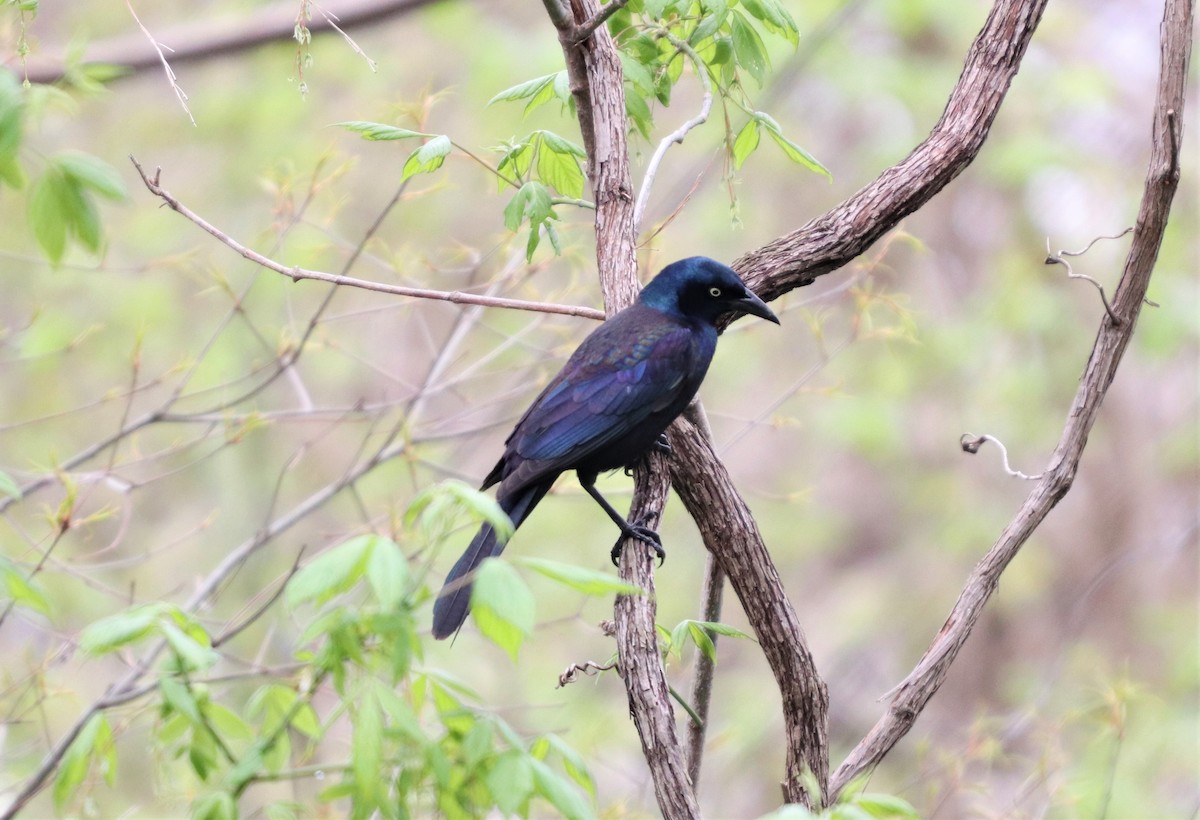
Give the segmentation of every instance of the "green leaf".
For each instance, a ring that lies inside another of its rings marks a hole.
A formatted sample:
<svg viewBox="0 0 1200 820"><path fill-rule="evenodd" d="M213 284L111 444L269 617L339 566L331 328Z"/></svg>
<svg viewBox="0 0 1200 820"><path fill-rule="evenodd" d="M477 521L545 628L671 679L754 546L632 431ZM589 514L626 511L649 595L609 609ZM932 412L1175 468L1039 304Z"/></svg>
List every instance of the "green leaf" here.
<svg viewBox="0 0 1200 820"><path fill-rule="evenodd" d="M558 191L565 196L579 198L583 195L584 177L577 156L583 156L583 150L566 140L548 132L541 132L541 142L537 155L538 159L537 167L540 180Z"/></svg>
<svg viewBox="0 0 1200 820"><path fill-rule="evenodd" d="M378 537L372 533L352 538L326 551L298 571L288 582L286 596L288 606L293 607L303 602L311 601L319 605L351 588L363 575Z"/></svg>
<svg viewBox="0 0 1200 820"><path fill-rule="evenodd" d="M23 138L24 96L14 72L4 72L0 77L0 178L15 188L20 186L23 179L23 174L16 162L18 153Z"/></svg>
<svg viewBox="0 0 1200 820"><path fill-rule="evenodd" d="M525 637L531 633L535 615L535 604L533 595L513 567L501 560L491 558L484 561L477 570L472 589L471 604L472 615L482 634L498 646L506 651L515 662L520 647Z"/></svg>
<svg viewBox="0 0 1200 820"><path fill-rule="evenodd" d="M406 161L402 173L402 181L406 180L417 174L424 173L430 173L441 167L453 146L448 136L440 135L432 138L412 153Z"/></svg>
<svg viewBox="0 0 1200 820"><path fill-rule="evenodd" d="M163 696L164 703L170 706L173 710L186 718L194 726L202 726L200 707L191 689L179 679L163 675L159 680L159 689Z"/></svg>
<svg viewBox="0 0 1200 820"><path fill-rule="evenodd" d="M204 712L213 728L218 731L221 736L242 741L249 741L255 738L255 733L242 717L228 708L216 702L208 702L205 707Z"/></svg>
<svg viewBox="0 0 1200 820"><path fill-rule="evenodd" d="M641 62L623 51L619 51L625 81L632 84L634 90L644 97L654 94L654 80L651 71ZM658 57L657 47L654 47L652 60Z"/></svg>
<svg viewBox="0 0 1200 820"><path fill-rule="evenodd" d="M506 89L493 96L485 105L489 106L496 102L517 100L534 97L547 88L552 88L559 74L565 74L565 71L545 75L528 80Z"/></svg>
<svg viewBox="0 0 1200 820"><path fill-rule="evenodd" d="M238 816L236 802L233 796L226 791L208 793L195 800L192 806L191 820L237 820Z"/></svg>
<svg viewBox="0 0 1200 820"><path fill-rule="evenodd" d="M412 501L405 513L404 524L410 528L419 516L424 527L437 521L448 519L451 515L463 511L468 512L475 521L483 521L493 526L501 538L506 539L512 535L513 527L509 517L492 497L461 481L446 480L432 486L421 493ZM519 194L529 188L545 188L537 183L528 183Z"/></svg>
<svg viewBox="0 0 1200 820"><path fill-rule="evenodd" d="M849 803L866 812L870 817L877 818L919 818L919 814L911 804L897 796L879 793L864 793L854 797Z"/></svg>
<svg viewBox="0 0 1200 820"><path fill-rule="evenodd" d="M431 138L435 135L410 130L384 124L366 121L345 121L334 124L335 125L360 134L364 139L375 141L392 140L399 140L413 138Z"/></svg>
<svg viewBox="0 0 1200 820"><path fill-rule="evenodd" d="M21 489L14 479L6 473L0 470L0 493L3 493L15 499L20 499L22 495Z"/></svg>
<svg viewBox="0 0 1200 820"><path fill-rule="evenodd" d="M689 38L689 42L693 47L697 47L707 39L713 36L726 22L728 15L728 8L723 8L706 15L696 27Z"/></svg>
<svg viewBox="0 0 1200 820"><path fill-rule="evenodd" d="M750 73L761 87L764 81L768 63L765 46L759 35L742 13L734 10L731 14L733 48L738 64Z"/></svg>
<svg viewBox="0 0 1200 820"><path fill-rule="evenodd" d="M589 569L576 565L536 558L521 558L516 560L522 565L526 566L553 580L587 595L600 596L613 594L630 595L644 595L646 591L635 585L626 583L617 576L612 574Z"/></svg>
<svg viewBox="0 0 1200 820"><path fill-rule="evenodd" d="M693 621L689 623L688 629L689 635L693 642L709 661L716 662L716 652L715 645L712 639L704 629L697 623Z"/></svg>
<svg viewBox="0 0 1200 820"><path fill-rule="evenodd" d="M161 621L159 627L168 644L185 669L192 671L204 670L214 665L219 658L218 653L212 649L207 640L202 643L170 621Z"/></svg>
<svg viewBox="0 0 1200 820"><path fill-rule="evenodd" d="M54 156L52 160L67 177L77 183L79 187L85 188L109 199L119 201L126 198L127 190L119 174L111 165L92 155L79 151L64 151Z"/></svg>
<svg viewBox="0 0 1200 820"><path fill-rule="evenodd" d="M376 541L367 565L366 574L368 582L382 609L389 611L396 609L404 599L408 577L407 564L401 548L395 541L379 536Z"/></svg>
<svg viewBox="0 0 1200 820"><path fill-rule="evenodd" d="M49 168L34 181L27 200L27 217L35 238L45 254L54 265L60 262L65 252L69 226L67 213L72 209L71 196L67 183L61 172Z"/></svg>
<svg viewBox="0 0 1200 820"><path fill-rule="evenodd" d="M747 633L732 626L720 622L702 621L694 621L694 623L710 632L725 636L742 639L753 640L753 637Z"/></svg>
<svg viewBox="0 0 1200 820"><path fill-rule="evenodd" d="M650 109L646 101L639 93L626 93L625 98L627 116L633 125L644 138L649 139L653 121Z"/></svg>
<svg viewBox="0 0 1200 820"><path fill-rule="evenodd" d="M767 30L784 37L794 46L798 44L798 27L789 12L776 0L741 0L741 5L754 17L761 21Z"/></svg>
<svg viewBox="0 0 1200 820"><path fill-rule="evenodd" d="M0 573L3 577L5 589L9 598L15 605L38 612L44 615L50 615L50 604L44 593L32 578L28 578L16 567L0 558Z"/></svg>
<svg viewBox="0 0 1200 820"><path fill-rule="evenodd" d="M384 797L381 773L383 750L383 714L375 694L370 688L364 687L360 692L353 716L352 765L357 793L361 802L356 808L369 810L382 803Z"/></svg>
<svg viewBox="0 0 1200 820"><path fill-rule="evenodd" d="M97 713L90 718L63 755L53 787L53 798L56 809L61 814L66 803L73 797L76 790L85 778L102 734L108 738L111 745L111 729L103 713ZM100 750L107 757L107 750Z"/></svg>
<svg viewBox="0 0 1200 820"><path fill-rule="evenodd" d="M752 118L741 128L734 141L732 151L735 170L740 168L748 157L758 146L760 141L759 124L756 119Z"/></svg>
<svg viewBox="0 0 1200 820"><path fill-rule="evenodd" d="M497 807L506 816L516 815L533 791L533 776L532 767L528 755L518 750L511 750L500 755L484 779L486 784Z"/></svg>
<svg viewBox="0 0 1200 820"><path fill-rule="evenodd" d="M582 755L555 734L543 736L547 743L560 757L567 774L590 794L594 797L596 792L594 782L588 770Z"/></svg>
<svg viewBox="0 0 1200 820"><path fill-rule="evenodd" d="M139 640L152 632L160 615L164 608L162 604L147 604L103 618L87 626L80 634L80 646L85 652L95 655L105 654Z"/></svg>
<svg viewBox="0 0 1200 820"><path fill-rule="evenodd" d="M791 160L803 166L832 180L832 175L823 165L810 154L802 148L784 137L780 124L766 113L756 111L753 115L754 120L760 123L775 142Z"/></svg>
<svg viewBox="0 0 1200 820"><path fill-rule="evenodd" d="M545 764L537 760L530 759L536 791L545 798L564 816L573 820L577 818L593 818L595 814L584 798L568 783L556 774Z"/></svg>

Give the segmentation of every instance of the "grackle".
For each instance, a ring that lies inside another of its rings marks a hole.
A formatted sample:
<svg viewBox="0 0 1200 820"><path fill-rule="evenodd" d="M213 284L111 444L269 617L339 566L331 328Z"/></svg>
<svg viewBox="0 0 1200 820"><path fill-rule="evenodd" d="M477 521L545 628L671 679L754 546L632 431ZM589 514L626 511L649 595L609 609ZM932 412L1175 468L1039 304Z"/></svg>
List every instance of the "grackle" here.
<svg viewBox="0 0 1200 820"><path fill-rule="evenodd" d="M632 537L647 543L661 559L665 555L658 535L651 529L626 521L594 487L598 473L634 465L650 448L667 448L664 431L694 397L707 371L717 343L717 319L725 314L752 314L778 324L778 317L726 266L706 257L692 257L667 265L642 291L634 304L611 317L587 337L523 415L506 442L505 452L481 485L483 490L499 483L497 501L518 528L563 472L575 470L581 485L620 529L623 538ZM432 635L440 640L454 633L464 622L470 607L471 574L485 558L499 554L505 546L489 524L483 526L450 572L434 606ZM611 554L615 563L620 551L620 539Z"/></svg>

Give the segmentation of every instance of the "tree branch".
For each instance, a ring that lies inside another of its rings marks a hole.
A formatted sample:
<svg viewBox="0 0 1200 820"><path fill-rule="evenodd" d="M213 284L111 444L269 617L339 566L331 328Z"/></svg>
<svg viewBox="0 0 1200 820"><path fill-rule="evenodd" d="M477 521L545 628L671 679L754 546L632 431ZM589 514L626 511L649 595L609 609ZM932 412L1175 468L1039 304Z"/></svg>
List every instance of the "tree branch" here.
<svg viewBox="0 0 1200 820"><path fill-rule="evenodd" d="M444 291L385 284L343 275L283 265L245 246L191 210L161 186L159 169L151 178L134 157L130 158L148 190L163 201L166 205L245 258L265 268L289 277L296 281L308 279L395 295L464 304L575 316L599 320L604 319L604 313L593 308L504 298L453 291Z"/></svg>
<svg viewBox="0 0 1200 820"><path fill-rule="evenodd" d="M212 19L203 16L162 30L154 39L171 46L171 62L176 65L213 59L281 40L293 40L298 6L297 0L281 0L268 6L231 17ZM343 29L377 22L431 5L436 0L325 0L324 5L330 16L312 20L307 26L312 33L336 30L335 22ZM161 63L157 48L140 34L130 34L90 44L85 53L84 63L114 65L126 70L129 76L159 67ZM60 57L33 56L22 66L11 67L34 83L51 83L63 79L69 68ZM52 49L57 52L67 51L66 46Z"/></svg>
<svg viewBox="0 0 1200 820"><path fill-rule="evenodd" d="M588 175L593 192L598 271L609 315L633 302L638 291L632 188L626 132L627 125L622 70L614 41L605 26L595 26L590 37L578 38L579 27L602 13L595 0L570 0L571 20L563 19L561 0L543 0L558 31L588 159ZM660 810L667 820L698 817L699 811L676 730L670 694L657 645L653 591L653 565L644 546L635 539L625 539L620 566L621 578L648 590L647 596L619 596L614 605L619 666L626 688L631 712L653 782ZM646 463L635 471L636 490L631 516L656 525L669 489L668 474L660 454L649 454Z"/></svg>
<svg viewBox="0 0 1200 820"><path fill-rule="evenodd" d="M800 228L740 257L732 265L766 302L837 269L854 259L903 219L929 201L973 161L983 145L1044 10L1047 0L997 0L968 52L960 78L951 93L943 114L929 136L904 159L839 205Z"/></svg>
<svg viewBox="0 0 1200 820"><path fill-rule="evenodd" d="M850 781L873 768L908 731L932 696L942 684L951 665L979 618L984 605L998 586L1000 575L1050 510L1066 495L1072 484L1089 434L1125 350L1133 334L1159 250L1179 178L1178 149L1194 15L1194 0L1166 0L1161 31L1161 63L1152 131L1153 146L1133 240L1111 308L1113 315L1105 313L1060 439L1045 473L1000 537L975 568L947 620L916 667L896 689L887 712L836 770L829 786L834 796Z"/></svg>

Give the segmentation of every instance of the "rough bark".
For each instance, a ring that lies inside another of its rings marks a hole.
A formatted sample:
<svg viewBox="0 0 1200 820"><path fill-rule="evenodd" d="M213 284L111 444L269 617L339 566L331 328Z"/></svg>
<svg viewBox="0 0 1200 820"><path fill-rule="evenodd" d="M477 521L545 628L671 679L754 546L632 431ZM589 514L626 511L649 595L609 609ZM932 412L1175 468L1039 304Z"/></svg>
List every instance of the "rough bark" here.
<svg viewBox="0 0 1200 820"><path fill-rule="evenodd" d="M1134 332L1162 240L1178 181L1184 95L1191 46L1194 14L1194 0L1166 0L1161 33L1161 64L1152 131L1152 150L1134 235L1110 311L1102 311L1100 328L1058 444L1043 475L1012 521L973 571L945 623L911 674L895 690L887 712L836 770L829 786L833 796L854 778L873 768L909 729L943 681L1010 561L1072 485L1090 432L1117 367Z"/></svg>
<svg viewBox="0 0 1200 820"><path fill-rule="evenodd" d="M583 37L583 28L601 12L597 0L570 0L569 9L558 0L543 0L557 29L580 122L595 206L596 252L600 281L609 315L633 302L639 290L634 237L634 198L629 166L623 76L615 44L605 25L593 27L590 35ZM674 712L657 642L652 561L645 546L635 540L625 540L620 565L621 578L646 590L644 596L619 596L614 605L619 665L630 707L662 815L667 819L699 817L699 810L676 729ZM636 471L637 498L641 499L641 521L656 528L670 485L662 455L652 453Z"/></svg>

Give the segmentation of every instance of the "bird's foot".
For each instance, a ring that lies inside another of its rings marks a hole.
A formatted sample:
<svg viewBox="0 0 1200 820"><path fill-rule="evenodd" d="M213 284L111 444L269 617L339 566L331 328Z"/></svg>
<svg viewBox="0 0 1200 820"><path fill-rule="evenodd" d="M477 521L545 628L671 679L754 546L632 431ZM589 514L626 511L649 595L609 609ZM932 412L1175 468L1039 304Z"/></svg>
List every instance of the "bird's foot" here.
<svg viewBox="0 0 1200 820"><path fill-rule="evenodd" d="M673 449L667 436L666 433L661 433L651 447L651 449L665 455L670 455L673 453Z"/></svg>
<svg viewBox="0 0 1200 820"><path fill-rule="evenodd" d="M614 546L610 552L610 556L614 566L618 565L625 538L633 538L643 542L653 550L659 561L660 567L665 559L665 551L661 543L661 539L657 532L650 528L639 524L631 524L628 530L623 531L622 537Z"/></svg>

